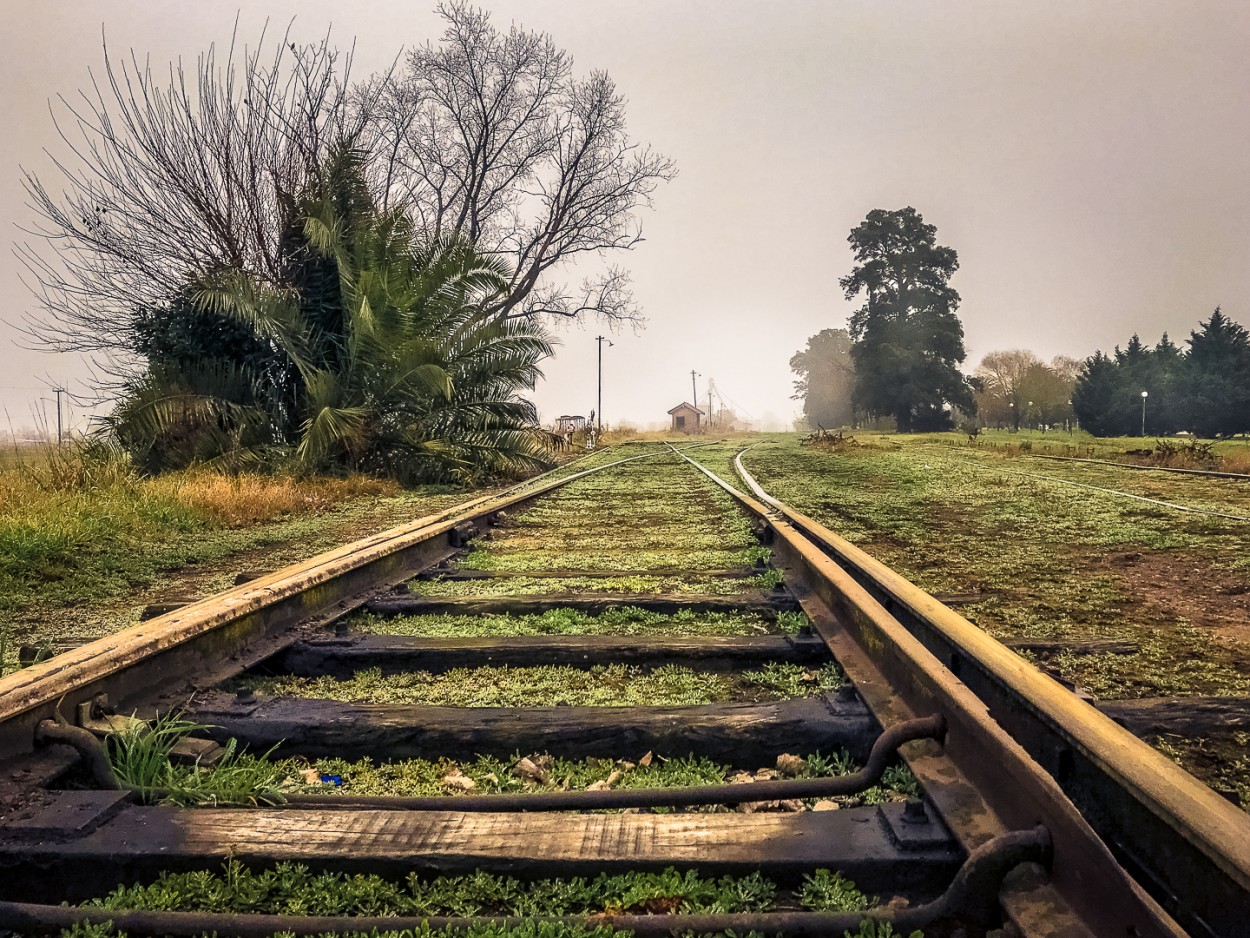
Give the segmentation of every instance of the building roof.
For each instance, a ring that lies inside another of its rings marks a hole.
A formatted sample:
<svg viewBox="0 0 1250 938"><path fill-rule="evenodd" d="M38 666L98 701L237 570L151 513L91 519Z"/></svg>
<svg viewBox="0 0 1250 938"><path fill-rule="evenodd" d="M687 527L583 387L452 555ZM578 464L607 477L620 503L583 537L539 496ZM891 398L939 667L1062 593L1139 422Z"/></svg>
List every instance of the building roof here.
<svg viewBox="0 0 1250 938"><path fill-rule="evenodd" d="M698 414L702 415L704 412L695 406L685 402L683 402L668 411L668 414L672 415L683 408Z"/></svg>

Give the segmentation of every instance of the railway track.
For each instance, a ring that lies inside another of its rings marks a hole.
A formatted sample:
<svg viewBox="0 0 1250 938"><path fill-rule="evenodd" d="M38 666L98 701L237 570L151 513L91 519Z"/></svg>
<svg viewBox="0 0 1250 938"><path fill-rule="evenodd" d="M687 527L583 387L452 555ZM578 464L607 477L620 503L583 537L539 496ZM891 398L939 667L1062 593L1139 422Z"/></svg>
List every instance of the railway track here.
<svg viewBox="0 0 1250 938"><path fill-rule="evenodd" d="M434 515L188 605L0 679L0 930L42 934L104 921L131 935L269 935L454 927L476 934L745 933L842 936L875 919L878 934L1077 936L1244 936L1250 911L1250 818L934 599L762 490L738 462L749 496L698 463L699 450L643 446L596 458L599 464ZM168 732L170 753L159 781L137 786L126 755ZM200 728L174 735L170 713Z"/></svg>

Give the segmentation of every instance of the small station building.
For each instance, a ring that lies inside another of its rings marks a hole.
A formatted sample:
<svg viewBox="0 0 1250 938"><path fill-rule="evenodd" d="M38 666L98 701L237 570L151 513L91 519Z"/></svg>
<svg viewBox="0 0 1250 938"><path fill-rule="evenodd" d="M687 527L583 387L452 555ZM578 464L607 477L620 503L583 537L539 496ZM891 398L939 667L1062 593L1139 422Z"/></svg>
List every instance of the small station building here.
<svg viewBox="0 0 1250 938"><path fill-rule="evenodd" d="M688 434L700 432L703 413L703 411L685 401L668 411L672 419L671 429Z"/></svg>

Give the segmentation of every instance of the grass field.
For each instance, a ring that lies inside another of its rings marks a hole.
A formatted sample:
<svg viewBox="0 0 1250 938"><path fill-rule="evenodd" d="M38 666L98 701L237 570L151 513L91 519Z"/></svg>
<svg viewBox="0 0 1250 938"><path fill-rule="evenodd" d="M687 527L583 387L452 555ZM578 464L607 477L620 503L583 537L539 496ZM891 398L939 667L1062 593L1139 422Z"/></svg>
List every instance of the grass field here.
<svg viewBox="0 0 1250 938"><path fill-rule="evenodd" d="M404 490L391 483L367 477L315 478L194 470L143 479L117 458L88 456L78 449L41 447L5 452L0 471L0 669L14 666L18 645L94 638L133 623L145 604L176 596L207 595L228 587L238 572L273 570L321 551L465 500L472 493L439 487Z"/></svg>
<svg viewBox="0 0 1250 938"><path fill-rule="evenodd" d="M770 492L856 543L933 594L964 594L958 611L996 637L1056 640L1110 639L1135 644L1134 654L1054 654L1038 660L1040 665L1104 698L1210 695L1250 696L1250 522L1188 512L1125 497L1132 495L1250 519L1250 480L1235 480L1031 458L1048 450L1102 459L1128 459L1123 450L1143 447L1138 439L1097 441L1083 435L994 432L972 442L960 434L899 435L858 434L854 443L828 447L802 444L798 435L759 436L743 463ZM1216 740L1156 739L1158 746L1250 806L1250 737L1234 732ZM750 441L729 441L725 445L696 451L701 462L733 481L732 456ZM1240 465L1250 457L1250 444L1231 442L1218 445L1228 464Z"/></svg>

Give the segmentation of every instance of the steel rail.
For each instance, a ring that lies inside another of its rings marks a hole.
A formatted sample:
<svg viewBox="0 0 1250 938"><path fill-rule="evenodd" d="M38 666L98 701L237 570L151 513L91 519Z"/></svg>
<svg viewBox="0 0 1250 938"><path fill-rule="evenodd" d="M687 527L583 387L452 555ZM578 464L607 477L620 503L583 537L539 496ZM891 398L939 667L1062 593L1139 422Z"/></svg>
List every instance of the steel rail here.
<svg viewBox="0 0 1250 938"><path fill-rule="evenodd" d="M1195 935L1229 938L1244 934L1250 910L1250 816L1238 808L954 611L858 547L767 493L742 464L742 451L734 464L756 497L810 539L822 545L823 552L967 685L997 722L1051 775L1129 872L1184 927Z"/></svg>
<svg viewBox="0 0 1250 938"><path fill-rule="evenodd" d="M1163 466L1157 466L1118 462L1113 460L1057 456L1045 454L1035 454L1029 453L1029 458L1102 465L1126 469L1144 471L1153 471L1250 481L1250 474L1213 470L1205 470Z"/></svg>
<svg viewBox="0 0 1250 938"><path fill-rule="evenodd" d="M299 637L293 626L327 613L341 614L362 602L368 593L404 581L419 568L450 553L446 536L463 523L481 520L587 476L620 465L662 454L663 450L628 457L552 479L559 468L499 493L482 496L318 555L35 664L0 678L0 752L17 753L30 751L37 723L54 717L59 706L71 708L106 692L116 707L150 694L174 674L185 681L195 677L217 681L233 675Z"/></svg>
<svg viewBox="0 0 1250 938"><path fill-rule="evenodd" d="M1243 522L1250 522L1250 516L1234 514L1182 505L1175 503L1086 483L1033 473L1029 473L997 467L968 463L973 468L987 472L996 472L1081 488L1132 500L1136 500L1182 512L1191 513Z"/></svg>
<svg viewBox="0 0 1250 938"><path fill-rule="evenodd" d="M1003 909L1024 935L1057 937L1131 935L1137 938L1174 938L1185 934L1175 921L1130 877L1053 780L993 718L981 700L892 615L890 610L828 556L817 542L771 507L745 494L696 461L683 457L771 526L775 557L804 583L794 584L806 611L878 721L887 724L924 712L940 712L947 721L947 738L939 751L917 742L899 750L949 829L970 851L994 836L1042 822L1052 836L1054 857L1047 881L1003 892ZM1032 667L1017 657L1021 667Z"/></svg>

